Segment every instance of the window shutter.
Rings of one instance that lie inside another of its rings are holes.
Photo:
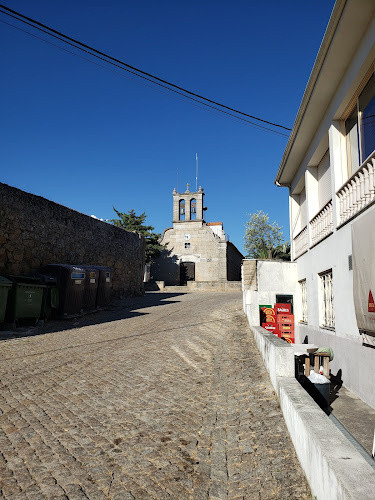
[[[324,205],[325,205],[332,199],[331,180],[330,163],[329,150],[322,159],[318,166],[318,187],[319,205],[319,209],[322,209]]]

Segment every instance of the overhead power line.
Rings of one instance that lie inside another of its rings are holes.
[[[224,114],[224,117],[233,121],[240,120],[243,124],[247,126],[259,128],[268,132],[287,137],[289,136],[284,133],[256,123],[219,108],[213,106],[177,91],[143,76],[138,74],[111,61],[107,61],[106,59],[91,53],[87,50],[77,47],[73,44],[65,40],[65,43],[109,64],[134,75],[138,78],[151,82],[154,85],[149,85],[110,68],[102,64],[97,63],[91,59],[80,55],[59,45],[51,42],[17,26],[0,19],[0,22],[14,28],[57,48],[82,59],[130,80],[137,81],[137,83],[167,95],[170,97],[183,102],[187,102],[192,105],[209,112],[214,113]],[[58,37],[39,28],[37,28],[60,41],[64,41]],[[23,21],[26,24],[32,26],[29,22]],[[161,87],[168,91],[161,90]],[[179,97],[174,94],[177,94],[183,97]],[[189,102],[185,100],[189,98]],[[173,94],[168,93],[173,91]]]
[[[138,77],[160,86],[191,100],[198,102],[198,103],[234,117],[250,124],[280,135],[287,135],[256,123],[251,122],[240,117],[224,111],[226,109],[266,124],[289,131],[292,129],[282,125],[271,122],[227,106],[188,90],[126,63],[77,40],[66,35],[37,21],[5,6],[0,3],[0,12],[49,35],[63,42],[106,62],[130,73]],[[206,104],[209,103],[224,109],[219,109],[213,106]],[[27,34],[32,34],[26,31]],[[17,27],[10,24],[10,26]],[[179,91],[173,90],[178,89]],[[194,98],[199,98],[200,100]]]
[[[176,100],[187,103],[205,111],[215,114],[224,114],[224,117],[233,121],[240,120],[244,125],[252,127],[260,128],[268,132],[287,137],[289,136],[283,133],[258,124],[220,109],[214,107],[200,101],[188,97],[181,93],[175,92],[184,97],[179,97],[166,91],[138,80],[118,71],[112,69],[102,64],[97,63],[93,60],[76,53],[61,46],[47,40],[19,27],[0,19],[0,22],[16,29],[50,45],[56,48],[104,69],[120,76],[136,82],[155,91],[162,93]],[[186,99],[191,99],[197,102],[186,101]],[[162,86],[168,90],[168,87]]]

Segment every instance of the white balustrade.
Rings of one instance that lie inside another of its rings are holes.
[[[333,209],[332,200],[330,200],[319,212],[310,222],[311,245],[314,245],[333,232]]]
[[[301,231],[293,238],[294,250],[294,259],[298,259],[297,258],[308,250],[308,243],[307,226]]]
[[[340,189],[337,193],[339,212],[339,224],[341,224],[348,220],[369,204],[373,202],[375,198],[375,151],[357,171]]]

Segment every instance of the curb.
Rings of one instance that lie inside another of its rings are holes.
[[[375,488],[375,471],[326,415],[297,381],[294,376],[294,359],[293,348],[280,339],[260,327],[250,327],[279,400],[285,421],[298,457],[307,479],[313,495],[319,500],[373,500]]]

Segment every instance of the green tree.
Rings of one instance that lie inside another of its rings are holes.
[[[153,226],[144,225],[147,216],[144,212],[138,216],[132,208],[129,212],[120,212],[113,207],[114,210],[119,218],[109,220],[116,226],[127,230],[136,232],[144,236],[146,244],[145,255],[146,263],[150,263],[156,259],[160,254],[164,246],[159,243],[162,234],[155,233]]]
[[[276,256],[277,254],[281,254],[283,250],[282,245],[283,237],[281,228],[276,222],[270,223],[268,215],[261,210],[257,212],[249,215],[249,221],[245,224],[244,247],[248,258],[264,258],[268,259],[273,258],[281,258]]]
[[[291,260],[290,247],[290,242],[288,241],[278,246],[272,250],[272,258],[274,259],[278,259],[282,260],[289,261]]]

